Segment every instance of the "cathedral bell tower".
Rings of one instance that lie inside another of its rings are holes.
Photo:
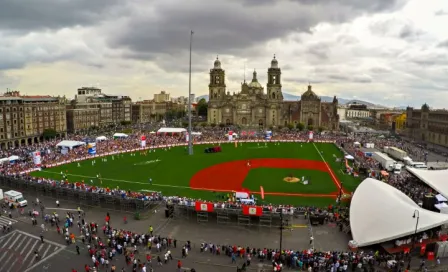
[[[214,63],[214,66],[210,71],[209,96],[209,100],[211,101],[224,99],[226,90],[225,79],[225,72],[221,67],[221,63],[218,57],[217,57]]]
[[[274,58],[272,59],[270,68],[268,70],[268,77],[267,90],[268,98],[271,100],[283,100],[281,80],[281,70],[278,65],[278,62],[274,54]]]

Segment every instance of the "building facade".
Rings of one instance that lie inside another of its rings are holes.
[[[67,130],[72,133],[84,131],[95,127],[99,127],[100,123],[100,109],[94,105],[86,105],[86,107],[82,107],[72,108],[68,106],[66,111],[67,117]]]
[[[43,140],[43,133],[47,130],[53,130],[57,137],[65,137],[67,130],[66,126],[65,107],[65,99],[60,97],[42,96],[23,96],[17,91],[9,91],[0,97],[0,144],[2,149],[22,146],[37,143]]]
[[[356,104],[349,104],[346,113],[346,118],[349,119],[360,119],[372,117],[371,116],[369,109],[368,110],[367,105],[354,103]]]
[[[87,129],[90,127],[103,127],[124,122],[132,122],[132,113],[131,108],[132,102],[129,96],[120,96],[103,94],[101,89],[94,87],[82,87],[77,90],[77,94],[67,107],[67,125],[69,132]],[[88,115],[88,119],[69,120],[68,118],[75,118],[78,113],[84,112]],[[93,115],[98,114],[98,117]]]
[[[153,105],[149,103],[136,103],[132,105],[132,122],[136,124],[148,123],[155,119],[153,119]]]
[[[425,104],[419,109],[415,109],[411,107],[407,107],[406,112],[406,124],[407,132],[408,136],[415,140],[439,145],[443,146],[448,147],[448,110],[431,110],[427,104]]]
[[[165,92],[166,91],[162,91],[158,94],[154,94],[153,98],[154,102],[160,103],[161,102],[166,102],[171,100],[170,98],[170,94]]]
[[[215,59],[214,66],[210,71],[209,95],[208,110],[208,123],[245,126],[250,127],[275,127],[301,123],[308,127],[313,128],[323,127],[334,130],[338,129],[339,123],[339,118],[337,112],[338,101],[335,96],[333,102],[328,103],[322,102],[319,96],[312,90],[312,86],[308,86],[307,92],[303,93],[300,101],[291,102],[287,102],[283,100],[281,80],[282,73],[275,55],[268,70],[268,81],[266,87],[266,93],[263,87],[258,81],[257,74],[255,70],[250,84],[245,81],[241,84],[241,92],[231,94],[226,89],[226,83],[225,70],[221,68],[221,63],[219,59]]]

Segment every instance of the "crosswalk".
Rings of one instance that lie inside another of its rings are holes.
[[[42,261],[53,256],[65,248],[65,246],[49,241],[41,242],[39,237],[17,230],[13,230],[13,231],[1,237],[0,238],[0,271],[27,271]],[[35,251],[39,251],[40,259],[36,260],[34,253]]]
[[[8,226],[10,221],[12,225],[18,222],[18,221],[14,219],[10,219],[9,217],[0,216],[0,228],[1,226],[0,232],[2,228],[3,229],[4,226]]]

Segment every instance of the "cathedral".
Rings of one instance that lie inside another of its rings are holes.
[[[251,127],[266,128],[300,124],[301,123],[306,127],[312,127],[314,130],[320,127],[327,130],[338,130],[339,126],[339,117],[337,113],[338,100],[334,97],[332,102],[322,102],[320,97],[312,90],[312,86],[308,86],[307,91],[302,94],[300,101],[284,101],[283,98],[281,80],[281,69],[279,68],[278,61],[274,55],[269,69],[267,70],[268,80],[266,87],[266,93],[263,87],[258,81],[256,71],[253,72],[253,76],[250,84],[245,81],[241,84],[241,92],[231,94],[226,90],[225,77],[225,71],[221,66],[221,61],[217,58],[214,63],[214,67],[210,71],[209,95],[208,110],[208,123],[232,125],[238,125],[244,127]]]

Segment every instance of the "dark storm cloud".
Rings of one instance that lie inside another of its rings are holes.
[[[356,0],[342,1],[306,0],[298,1],[272,1],[264,0],[258,3],[254,0],[236,1],[204,1],[194,0],[186,2],[171,1],[156,2],[146,13],[143,9],[134,16],[120,29],[114,29],[114,34],[109,36],[109,45],[115,48],[127,48],[136,58],[151,59],[160,53],[176,54],[180,51],[188,51],[190,29],[195,30],[193,47],[196,52],[205,53],[211,52],[222,54],[241,54],[244,49],[250,48],[271,39],[283,37],[294,31],[305,32],[320,22],[344,22],[362,14],[391,8],[395,6],[395,1],[388,0],[374,1],[360,1]],[[135,8],[143,7],[135,1]]]
[[[31,30],[42,29],[56,29],[78,25],[87,25],[96,24],[112,14],[112,8],[119,3],[125,3],[118,0],[0,0],[0,29],[11,30],[19,30],[27,32]],[[124,9],[121,9],[120,13],[124,13]]]
[[[372,78],[371,80],[370,76],[364,75],[360,75],[362,76],[355,76],[353,79],[354,82],[359,83],[370,83],[372,82]]]
[[[313,44],[308,48],[307,49],[306,53],[318,58],[319,60],[323,60],[328,59],[328,54],[330,50],[329,45],[325,43],[315,43],[317,44]]]

